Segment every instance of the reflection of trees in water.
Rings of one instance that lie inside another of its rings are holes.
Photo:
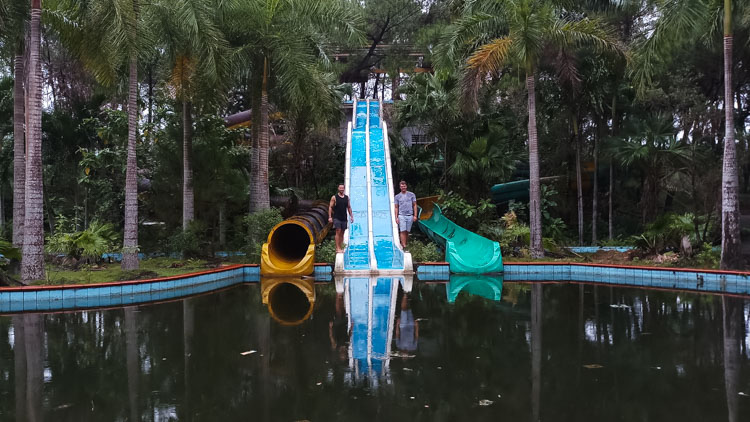
[[[14,353],[15,387],[15,413],[17,422],[24,422],[27,420],[26,413],[26,395],[27,391],[26,384],[26,370],[27,366],[26,357],[25,336],[24,319],[22,315],[12,317],[14,333],[14,344],[13,349]]]
[[[44,408],[46,420],[131,420],[171,414],[230,421],[245,418],[265,420],[329,419],[335,413],[342,419],[400,419],[404,408],[424,399],[431,419],[483,419],[481,412],[498,410],[477,407],[477,399],[490,398],[508,420],[550,419],[571,420],[714,419],[728,410],[730,421],[745,420],[746,412],[740,392],[746,383],[744,345],[744,300],[716,296],[598,287],[595,299],[593,286],[536,285],[506,283],[505,289],[515,290],[514,300],[497,303],[467,295],[448,306],[443,285],[416,284],[411,303],[415,318],[426,318],[420,322],[418,357],[391,359],[391,384],[375,390],[348,382],[348,364],[331,351],[328,328],[337,308],[333,285],[319,285],[313,318],[298,327],[283,327],[273,322],[261,302],[258,286],[245,286],[228,292],[154,306],[40,316],[19,315],[12,318],[16,345],[12,352],[8,333],[11,318],[0,319],[0,352],[16,360],[9,379],[0,379],[0,390],[18,393],[0,398],[0,412],[16,407],[17,420],[39,419]],[[45,355],[51,377],[43,385]],[[587,364],[602,364],[600,369],[581,368]],[[246,350],[257,350],[255,354],[240,356]],[[29,346],[40,353],[31,357]]]
[[[532,387],[531,391],[532,413],[532,422],[536,422],[541,420],[540,410],[541,398],[541,368],[542,346],[542,330],[543,310],[542,306],[543,296],[543,285],[539,283],[532,284],[531,303],[531,359],[532,363],[531,368]]]
[[[731,422],[739,421],[739,404],[741,357],[742,352],[745,326],[744,315],[744,301],[740,299],[727,296],[722,296],[723,336],[723,355],[725,388],[728,414],[728,421]]]
[[[127,381],[128,389],[128,399],[131,421],[137,421],[141,419],[139,409],[138,398],[138,389],[140,378],[140,359],[138,349],[137,307],[128,307],[124,309],[124,324],[126,348]]]

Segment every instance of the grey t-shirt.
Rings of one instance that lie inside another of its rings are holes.
[[[416,197],[414,193],[408,191],[405,193],[399,193],[395,195],[395,204],[398,205],[399,215],[413,216],[413,205],[416,201]]]

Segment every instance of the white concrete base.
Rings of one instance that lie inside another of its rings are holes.
[[[404,270],[405,274],[407,272],[412,273],[414,272],[414,268],[412,258],[412,256],[410,252],[404,251]]]
[[[334,273],[340,273],[344,271],[344,253],[336,253],[335,261],[334,266]]]

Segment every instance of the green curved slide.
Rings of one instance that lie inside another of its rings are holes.
[[[419,224],[421,230],[445,250],[445,260],[449,263],[451,273],[470,274],[498,273],[503,271],[502,257],[499,243],[489,240],[458,225],[443,215],[438,205],[433,202],[435,197],[419,199],[418,204],[421,208]]]
[[[490,190],[493,203],[498,204],[509,202],[511,200],[517,200],[528,201],[529,195],[529,181],[528,179],[522,180],[494,185]]]

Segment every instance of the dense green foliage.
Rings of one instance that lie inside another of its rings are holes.
[[[294,0],[184,1],[174,10],[171,2],[45,0],[42,66],[45,78],[42,130],[44,213],[48,252],[65,254],[78,260],[122,249],[128,133],[127,89],[129,53],[138,55],[138,171],[139,251],[205,256],[220,250],[244,250],[255,263],[270,228],[282,218],[279,209],[250,215],[252,187],[274,193],[288,188],[304,199],[327,199],[344,176],[345,149],[340,135],[346,123],[342,99],[385,96],[397,100],[384,111],[389,123],[394,180],[405,179],[417,196],[440,195],[445,214],[462,226],[500,242],[505,253],[524,255],[528,250],[532,211],[525,200],[493,205],[489,191],[494,184],[529,178],[527,75],[535,75],[536,123],[540,164],[542,234],[548,247],[577,243],[579,227],[585,244],[635,244],[652,255],[675,250],[699,265],[714,265],[711,247],[721,243],[722,158],[725,137],[720,4],[703,0],[657,2],[642,0],[615,2],[384,0],[315,2]],[[13,59],[23,47],[26,7],[0,7],[0,235],[11,239],[13,183]],[[742,0],[733,2],[733,89],[741,206],[744,212],[750,199],[750,48],[750,7]],[[182,222],[185,128],[190,128],[195,221],[184,230]],[[434,246],[415,242],[410,246],[416,261],[438,259]],[[223,117],[252,108],[252,120],[229,130]],[[332,261],[330,240],[319,247],[318,260]],[[267,164],[258,154],[268,141]],[[420,133],[422,142],[413,145],[410,133]],[[128,6],[121,16],[113,6]],[[260,115],[262,97],[269,101]]]

